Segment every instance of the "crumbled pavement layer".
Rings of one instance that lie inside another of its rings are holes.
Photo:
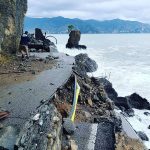
[[[36,114],[31,116],[31,117],[26,123],[19,136],[15,146],[16,149],[31,150],[31,149],[34,150],[38,149],[41,150],[61,150],[61,137],[62,131],[61,133],[62,127],[62,120],[61,116],[58,112],[54,105],[49,102],[40,106],[37,111]]]

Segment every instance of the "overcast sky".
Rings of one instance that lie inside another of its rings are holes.
[[[27,16],[34,17],[47,17],[49,18],[54,17],[61,16],[69,18],[91,19],[104,20],[114,19],[117,18],[129,20],[135,20],[150,23],[150,0],[28,0],[28,9]]]

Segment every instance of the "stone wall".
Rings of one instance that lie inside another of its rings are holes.
[[[27,0],[0,0],[0,52],[4,52],[15,53],[17,50],[19,45],[20,39],[21,33],[22,35],[23,24],[24,16],[27,10]]]

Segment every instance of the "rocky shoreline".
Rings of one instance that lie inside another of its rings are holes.
[[[91,59],[85,54],[80,54],[75,57],[75,63],[72,69],[73,73],[65,84],[58,89],[51,99],[47,100],[41,101],[41,105],[37,108],[26,123],[19,135],[15,145],[15,150],[20,148],[24,149],[35,149],[38,147],[44,149],[55,149],[73,150],[73,146],[74,144],[77,150],[78,144],[68,130],[63,129],[63,120],[68,117],[72,106],[73,93],[74,85],[74,76],[76,76],[79,84],[81,88],[81,92],[79,96],[79,101],[77,107],[76,115],[75,119],[75,123],[88,123],[92,124],[95,123],[99,124],[104,123],[109,124],[113,130],[113,135],[111,141],[115,147],[110,146],[112,150],[124,150],[132,148],[134,150],[145,150],[145,147],[140,140],[130,138],[124,131],[122,127],[122,120],[116,115],[115,108],[120,109],[125,116],[133,116],[134,114],[133,108],[138,108],[140,109],[145,108],[149,109],[148,102],[137,94],[132,94],[131,96],[123,98],[119,97],[117,93],[113,88],[112,85],[108,80],[104,78],[88,77],[86,73],[95,71],[98,67],[95,61]],[[143,141],[145,136],[143,133],[139,132],[138,134]],[[74,132],[75,128],[71,129],[71,133]],[[144,106],[140,103],[144,101]],[[56,146],[61,145],[58,147]]]

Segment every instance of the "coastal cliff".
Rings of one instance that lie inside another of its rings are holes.
[[[15,53],[17,50],[19,46],[20,38],[23,28],[23,24],[24,16],[27,10],[27,0],[0,0],[0,52],[2,52]]]

